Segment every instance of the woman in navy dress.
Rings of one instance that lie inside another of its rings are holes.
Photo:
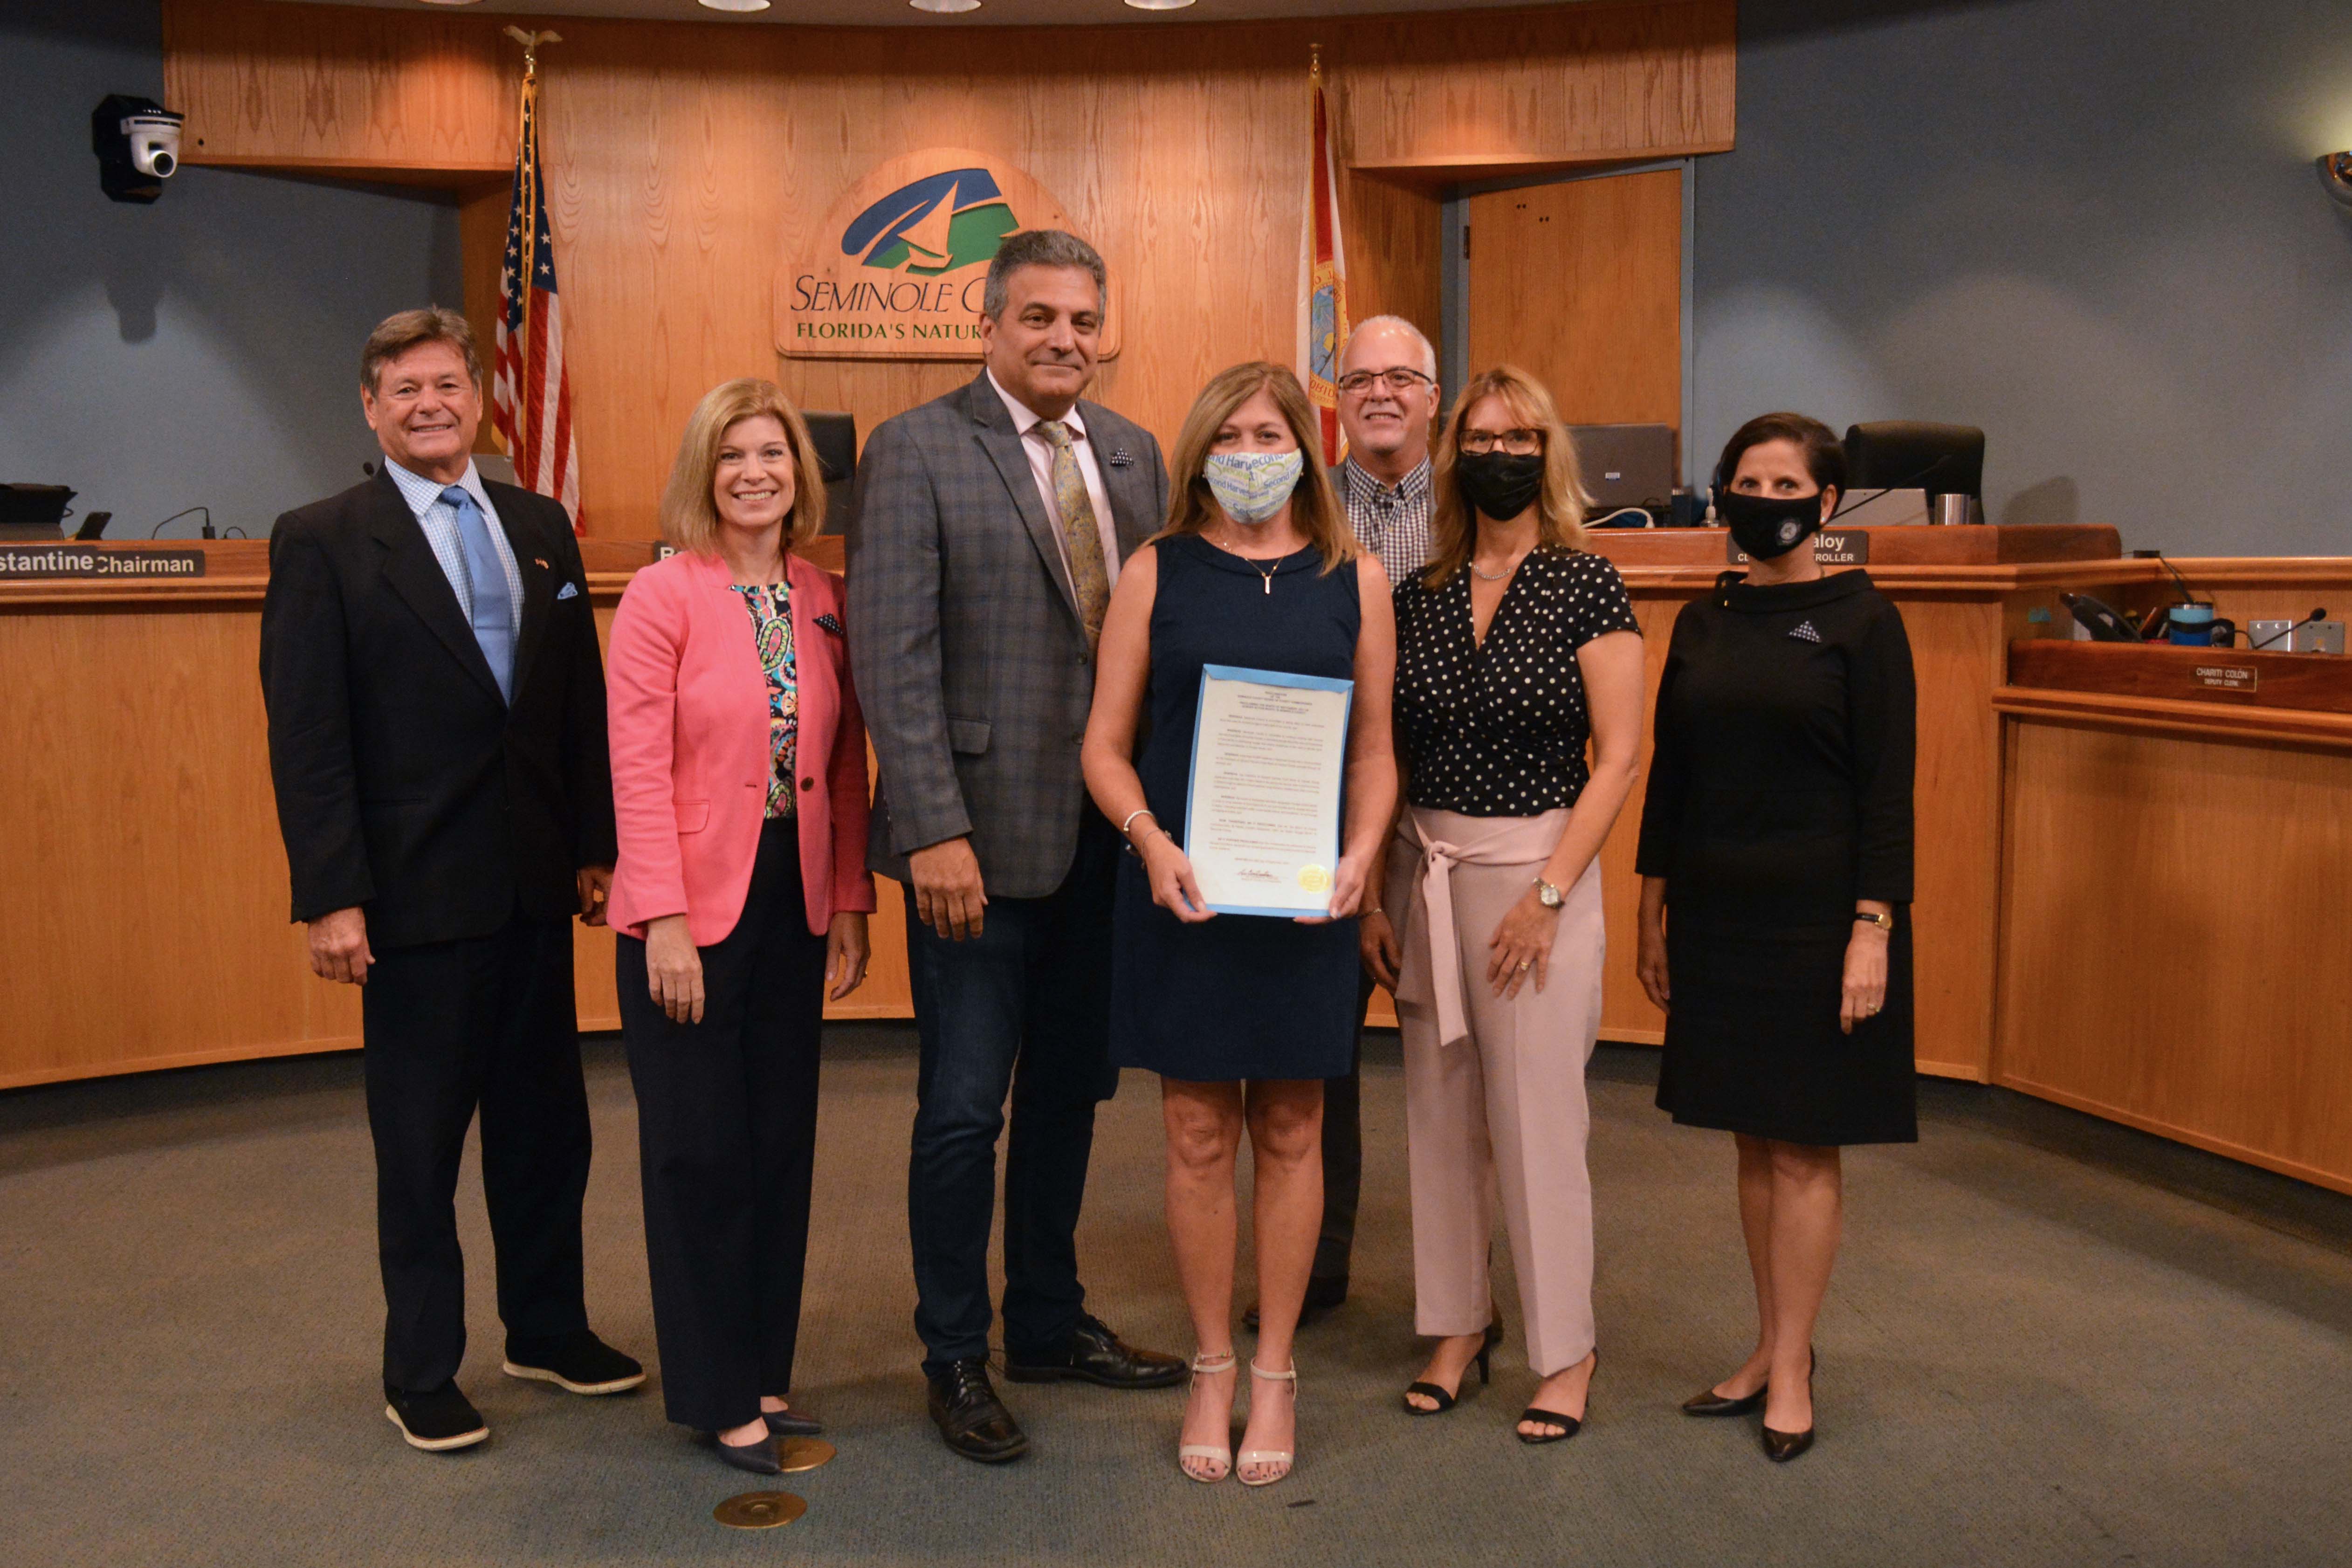
[[[1221,373],[1197,399],[1174,448],[1170,523],[1123,567],[1104,626],[1083,764],[1093,799],[1127,837],[1133,857],[1122,863],[1114,929],[1112,1049],[1118,1063],[1160,1073],[1168,1143],[1167,1210],[1176,1261],[1199,1341],[1178,1459],[1192,1479],[1268,1485],[1290,1472],[1296,1447],[1291,1344],[1321,1224],[1321,1080],[1349,1069],[1358,1005],[1357,907],[1392,818],[1396,784],[1388,719],[1396,647],[1390,586],[1377,558],[1359,551],[1322,468],[1310,460],[1318,423],[1294,375],[1280,365],[1255,362]],[[1181,841],[1202,667],[1212,663],[1352,681],[1341,850],[1327,915],[1300,921],[1208,911]],[[1247,1428],[1237,1465],[1230,1444],[1236,1382],[1232,1306],[1237,1230],[1234,1170],[1244,1128],[1251,1138],[1260,1322]]]

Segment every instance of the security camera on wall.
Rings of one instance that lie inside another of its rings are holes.
[[[144,97],[110,94],[92,112],[93,148],[99,158],[102,190],[112,201],[150,205],[159,198],[164,183],[177,170],[184,117]]]

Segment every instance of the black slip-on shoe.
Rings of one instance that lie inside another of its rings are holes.
[[[982,1359],[970,1358],[954,1362],[943,1371],[928,1377],[928,1409],[946,1445],[958,1455],[982,1463],[1001,1463],[1018,1458],[1027,1451],[1027,1437],[996,1394]]]
[[[713,1433],[714,1447],[723,1462],[733,1468],[754,1474],[773,1476],[782,1472],[774,1451],[774,1434],[771,1434],[747,1445],[730,1445]]]
[[[1007,1347],[1004,1372],[1008,1379],[1024,1384],[1076,1380],[1116,1389],[1153,1389],[1175,1385],[1186,1377],[1187,1365],[1181,1358],[1127,1345],[1108,1326],[1089,1315],[1082,1315],[1066,1345],[1051,1354],[1019,1353]]]
[[[790,1436],[814,1436],[822,1435],[824,1430],[824,1425],[797,1408],[775,1412],[762,1412],[762,1417],[772,1436],[780,1437]]]
[[[470,1447],[487,1440],[491,1433],[480,1415],[453,1382],[427,1393],[413,1393],[387,1388],[385,1414],[411,1447],[428,1452],[445,1452]]]
[[[584,1395],[612,1394],[635,1388],[645,1381],[645,1372],[639,1362],[605,1345],[593,1331],[584,1330],[546,1340],[529,1341],[509,1339],[502,1370],[510,1376],[554,1384],[568,1392]]]

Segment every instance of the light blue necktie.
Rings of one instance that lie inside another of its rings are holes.
[[[513,646],[512,599],[505,573],[489,537],[488,521],[473,497],[461,486],[452,486],[442,491],[441,499],[455,508],[470,586],[469,621],[475,636],[503,697],[511,701]]]

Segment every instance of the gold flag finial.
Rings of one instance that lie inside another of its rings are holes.
[[[536,47],[544,43],[559,43],[562,41],[561,35],[551,30],[528,31],[513,26],[508,26],[502,29],[505,35],[512,38],[523,47],[526,76],[534,76],[536,68]]]

